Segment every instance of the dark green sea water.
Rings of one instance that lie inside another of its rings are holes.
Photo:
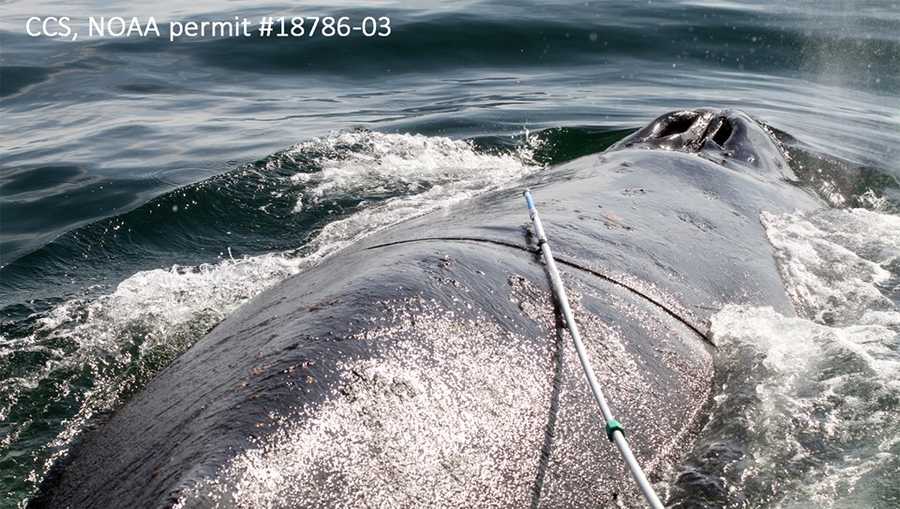
[[[202,334],[254,294],[375,229],[504,183],[552,164],[601,150],[667,110],[705,106],[743,109],[775,130],[803,181],[836,207],[814,215],[762,218],[783,266],[791,269],[788,283],[807,316],[794,321],[759,310],[725,310],[717,317],[724,348],[719,374],[725,387],[692,460],[659,483],[677,504],[717,507],[897,507],[900,503],[900,338],[900,4],[890,1],[453,2],[296,4],[204,1],[189,5],[165,0],[146,4],[19,2],[0,3],[0,506],[16,507],[34,491],[49,464],[96,415],[113,409]],[[28,16],[155,16],[158,21],[273,15],[390,16],[393,30],[389,38],[202,38],[172,42],[147,38],[58,40],[28,37],[24,29]],[[835,427],[840,420],[866,430],[850,437]],[[757,432],[763,424],[781,430],[782,441]],[[784,360],[797,355],[809,361],[801,367]]]

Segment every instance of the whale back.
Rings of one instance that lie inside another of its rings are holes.
[[[31,506],[253,507],[462,506],[508,507],[535,506],[572,507],[639,503],[639,495],[614,447],[608,442],[567,333],[558,318],[544,269],[529,235],[527,214],[518,189],[496,191],[382,231],[260,294],[224,321],[156,376],[139,394],[81,438],[67,459],[56,466]],[[764,210],[783,211],[817,205],[807,193],[777,177],[681,151],[621,148],[551,168],[522,183],[534,192],[597,375],[638,459],[656,480],[689,448],[709,400],[713,350],[705,320],[725,302],[764,304],[792,313],[758,215]]]

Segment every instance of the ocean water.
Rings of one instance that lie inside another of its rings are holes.
[[[657,487],[681,507],[900,507],[900,96],[900,4],[891,1],[449,2],[333,2],[300,6],[293,3],[197,2],[188,6],[165,0],[144,5],[115,2],[5,2],[0,17],[0,507],[23,505],[53,461],[95,416],[110,411],[216,323],[257,293],[375,230],[503,185],[553,164],[603,149],[667,110],[705,106],[743,109],[770,127],[783,143],[798,176],[833,206],[805,214],[761,216],[800,318],[786,318],[767,308],[725,307],[712,320],[719,351],[713,412],[689,458]],[[87,16],[155,16],[158,21],[291,15],[390,16],[393,33],[387,38],[227,39],[82,38],[76,41],[28,37],[24,28],[28,17],[53,15],[85,24]]]

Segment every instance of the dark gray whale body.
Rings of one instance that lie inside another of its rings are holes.
[[[487,193],[447,210],[416,218],[374,235],[254,298],[195,344],[104,423],[85,434],[68,459],[53,469],[32,507],[299,507],[528,506],[573,507],[641,504],[641,499],[614,447],[609,444],[568,337],[557,318],[546,275],[526,227],[528,218],[520,192],[526,185],[533,190],[599,378],[640,462],[654,479],[678,462],[701,424],[711,388],[713,347],[707,337],[707,319],[725,303],[768,305],[785,314],[793,314],[759,219],[761,210],[776,212],[819,206],[817,200],[795,184],[779,148],[764,129],[740,112],[701,110],[668,114],[606,151],[541,172],[514,189]]]

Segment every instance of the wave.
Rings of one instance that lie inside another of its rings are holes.
[[[683,64],[713,65],[725,69],[798,73],[819,80],[883,91],[896,90],[900,40],[896,35],[896,12],[887,2],[861,10],[843,2],[832,2],[827,10],[766,4],[764,8],[689,1],[657,6],[653,12],[629,2],[611,2],[593,6],[556,4],[548,10],[505,2],[481,2],[442,9],[381,7],[360,9],[332,8],[319,14],[358,20],[371,15],[392,17],[391,37],[259,37],[254,26],[252,37],[186,39],[170,45],[165,33],[162,38],[104,39],[72,43],[72,47],[91,48],[71,67],[100,64],[123,53],[165,53],[202,64],[241,72],[290,73],[366,81],[374,74],[397,75],[479,67],[498,69],[596,66],[631,59]],[[6,93],[15,94],[27,84],[44,79],[48,70],[19,66]],[[10,46],[41,44],[22,34],[15,30],[1,33]],[[222,20],[237,15],[258,19],[246,12],[224,13],[197,13],[193,19]],[[177,18],[177,13],[156,12],[157,19]],[[303,14],[311,15],[323,9],[310,7]],[[292,14],[288,12],[267,12],[275,16]]]

